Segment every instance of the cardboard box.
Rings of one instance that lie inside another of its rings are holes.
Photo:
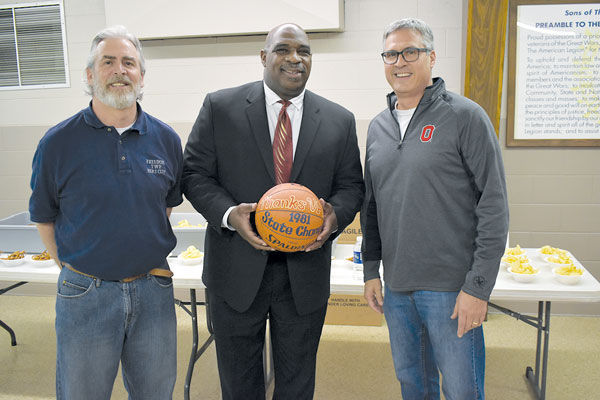
[[[357,236],[362,236],[362,231],[360,225],[360,213],[357,213],[352,223],[346,227],[342,233],[337,237],[337,242],[340,244],[355,244]]]
[[[383,314],[380,314],[371,309],[362,295],[342,295],[334,294],[329,297],[327,313],[325,320],[325,324],[334,325],[376,326],[381,326],[383,321]]]

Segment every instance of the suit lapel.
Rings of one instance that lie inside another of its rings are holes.
[[[246,113],[250,126],[253,135],[260,153],[266,166],[266,168],[272,180],[275,181],[272,147],[267,119],[266,110],[264,90],[262,80],[255,85],[251,89],[246,100],[249,104],[246,108]]]
[[[311,146],[316,136],[320,123],[321,117],[319,113],[319,108],[315,101],[315,97],[307,90],[305,93],[303,107],[303,113],[300,131],[296,148],[292,170],[290,178],[290,182],[294,182],[298,176],[306,159]]]

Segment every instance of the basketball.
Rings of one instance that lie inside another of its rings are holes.
[[[283,252],[293,252],[303,250],[316,240],[323,223],[323,209],[319,200],[311,190],[301,185],[292,183],[283,183],[272,188],[265,193],[257,204],[255,216],[256,227],[259,235],[270,247]]]

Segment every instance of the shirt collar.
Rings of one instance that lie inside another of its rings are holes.
[[[264,81],[263,82],[264,89],[265,95],[265,100],[267,105],[275,105],[278,101],[282,100],[274,91],[270,89]],[[303,106],[303,101],[305,93],[305,88],[298,96],[297,96],[289,100],[292,104],[297,110],[301,110]]]
[[[142,135],[146,134],[147,128],[147,121],[145,113],[143,113],[142,109],[139,103],[136,102],[137,114],[137,118],[130,130],[135,131]],[[89,105],[83,112],[83,116],[86,123],[90,126],[97,128],[103,128],[107,126],[100,121],[94,112],[92,108],[92,102],[90,101]]]

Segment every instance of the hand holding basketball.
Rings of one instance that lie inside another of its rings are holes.
[[[321,203],[314,193],[302,185],[291,183],[285,183],[276,186],[265,193],[257,204],[255,217],[256,227],[259,234],[266,243],[274,249],[285,252],[291,252],[304,250],[315,241],[321,232],[324,218],[323,209]]]
[[[232,226],[240,236],[256,249],[259,250],[266,250],[273,251],[255,232],[250,223],[250,214],[256,210],[256,203],[241,203],[232,210],[228,217],[228,224]]]
[[[323,245],[328,239],[332,233],[336,231],[338,226],[337,221],[337,217],[334,210],[332,205],[326,202],[322,199],[320,199],[324,212],[324,222],[321,231],[314,242],[308,246],[305,250],[307,252],[315,250],[323,246]]]

